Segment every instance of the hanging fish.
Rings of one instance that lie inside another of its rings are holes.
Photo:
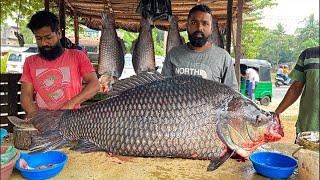
[[[168,31],[168,34],[166,46],[166,54],[174,47],[178,46],[183,44],[183,40],[180,35],[178,27],[178,17],[174,16],[175,17],[169,17],[170,27]]]
[[[218,21],[216,17],[212,15],[212,33],[210,37],[209,38],[210,41],[217,46],[224,49],[224,45],[222,36],[219,31]]]
[[[110,88],[111,84],[121,76],[124,66],[124,51],[120,39],[117,35],[115,27],[115,21],[113,17],[109,14],[103,13],[102,18],[103,26],[101,34],[99,48],[98,69],[98,73],[101,77],[100,78],[100,82],[103,92],[105,92]]]
[[[143,72],[150,71],[154,71],[155,69],[155,56],[153,40],[152,35],[152,30],[150,25],[151,23],[151,19],[146,19],[142,17],[141,19],[140,26],[140,30],[138,38],[133,45],[134,46],[132,56],[132,63],[136,74]]]

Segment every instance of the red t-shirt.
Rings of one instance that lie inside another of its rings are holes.
[[[78,50],[68,49],[64,49],[63,54],[55,60],[51,61],[44,60],[43,58],[38,55],[34,55],[27,58],[24,64],[22,76],[20,80],[22,82],[32,83],[34,87],[35,93],[35,97],[37,106],[41,109],[57,110],[63,106],[63,104],[81,92],[82,88],[82,80],[84,75],[95,71],[87,56],[82,52]],[[76,108],[80,108],[80,103],[74,107]]]

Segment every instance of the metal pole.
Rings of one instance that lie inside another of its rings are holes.
[[[231,28],[232,22],[232,14],[233,0],[228,0],[227,7],[227,17],[226,32],[227,33],[226,36],[226,49],[230,54],[231,40],[231,30],[232,26]]]
[[[242,58],[241,45],[241,41],[242,27],[242,23],[243,5],[243,0],[238,0],[237,17],[237,23],[236,40],[236,48],[235,53],[236,57],[235,62],[235,70],[237,78],[238,84],[240,84],[240,59]]]

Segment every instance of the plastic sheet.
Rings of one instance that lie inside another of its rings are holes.
[[[153,22],[154,21],[160,19],[166,19],[170,16],[172,16],[171,1],[172,0],[140,0],[139,5],[136,11],[139,14],[146,19],[151,18]]]
[[[6,151],[5,153],[1,154],[1,165],[5,165],[7,163],[15,157],[17,152],[16,153],[16,149],[12,146],[9,146]]]

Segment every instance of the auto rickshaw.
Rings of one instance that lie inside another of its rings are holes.
[[[268,61],[264,60],[252,59],[240,59],[240,71],[242,75],[241,78],[240,92],[245,96],[246,96],[246,85],[245,72],[247,68],[252,68],[256,70],[257,71],[259,75],[260,81],[255,88],[254,95],[255,100],[259,101],[261,105],[267,106],[271,102],[272,94],[271,70],[271,65]]]

